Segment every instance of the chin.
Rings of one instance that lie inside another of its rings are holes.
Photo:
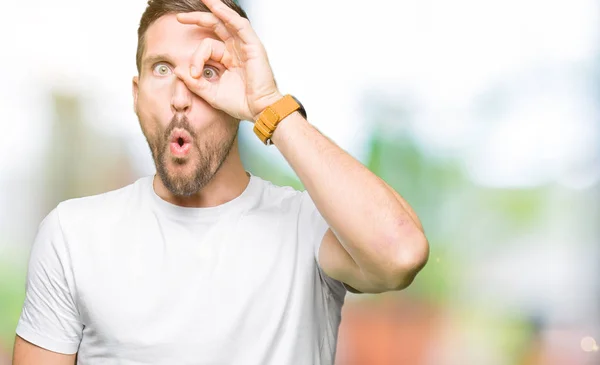
[[[157,166],[157,172],[163,184],[173,195],[180,196],[189,196],[195,194],[202,188],[203,184],[202,179],[199,179],[196,166],[190,164],[182,165],[178,165],[170,161],[164,161],[167,162]]]
[[[190,196],[196,194],[203,187],[201,182],[194,178],[189,176],[183,176],[180,174],[174,174],[176,175],[169,174],[168,178],[161,178],[165,186],[173,195],[178,196]]]

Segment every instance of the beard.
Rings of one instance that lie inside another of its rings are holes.
[[[164,186],[175,196],[190,196],[197,193],[210,182],[218,171],[229,154],[237,136],[237,129],[235,124],[229,121],[221,121],[227,125],[226,135],[224,139],[219,139],[215,134],[207,133],[201,142],[197,137],[197,133],[191,128],[189,121],[185,116],[178,118],[174,116],[162,135],[158,133],[153,135],[151,139],[146,136],[158,174]],[[192,138],[190,155],[184,158],[174,157],[169,155],[170,143],[169,138],[174,128],[180,128],[186,130]],[[169,170],[169,162],[176,165],[193,164],[192,173],[177,172]]]

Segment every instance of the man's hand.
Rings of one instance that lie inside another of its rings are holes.
[[[190,90],[205,100],[215,108],[219,109],[236,118],[254,122],[256,118],[262,111],[282,97],[277,88],[269,61],[263,45],[247,20],[225,5],[219,0],[202,0],[212,13],[204,12],[181,13],[177,15],[178,22],[185,24],[192,24],[211,29],[223,42],[209,38],[203,40],[194,54],[190,70],[175,70],[176,75],[182,79]],[[217,81],[209,81],[203,77],[204,65],[209,59],[222,64],[226,69]]]

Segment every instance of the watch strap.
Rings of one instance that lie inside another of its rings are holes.
[[[291,95],[285,95],[285,96],[273,104],[267,107],[264,111],[260,113],[254,124],[254,132],[265,145],[269,145],[272,144],[271,139],[274,132],[280,122],[295,111],[303,110],[303,108],[299,102]]]

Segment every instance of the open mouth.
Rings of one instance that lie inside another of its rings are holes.
[[[170,152],[174,155],[179,157],[187,155],[190,152],[192,139],[190,135],[186,130],[182,129],[175,129],[171,134],[169,141],[170,148]]]

